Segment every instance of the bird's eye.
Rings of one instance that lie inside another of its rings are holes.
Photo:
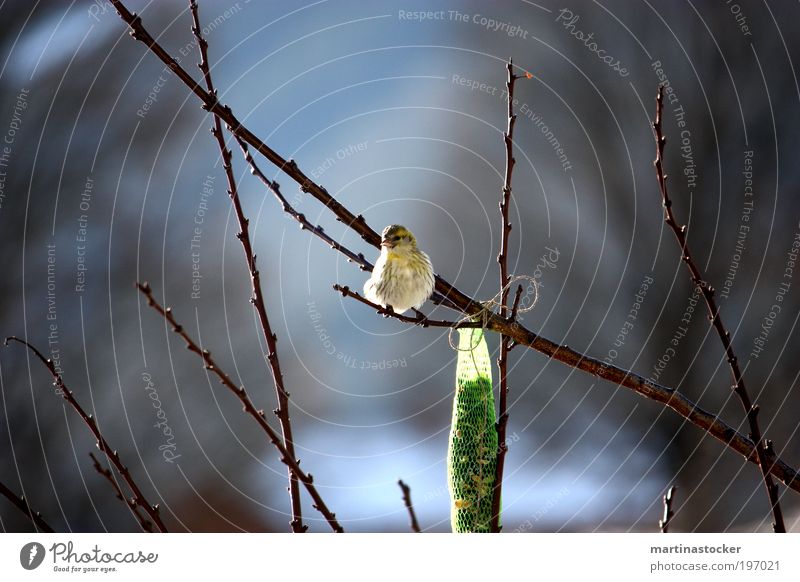
[[[394,236],[393,239],[394,241],[398,241],[402,238],[399,236]]]

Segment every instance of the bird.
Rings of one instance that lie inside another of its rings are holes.
[[[381,253],[375,264],[371,276],[364,285],[364,292],[367,299],[386,308],[390,307],[396,313],[401,314],[412,308],[419,309],[432,294],[434,287],[434,272],[430,258],[426,253],[418,249],[415,236],[404,226],[393,224],[386,227],[382,232]]]

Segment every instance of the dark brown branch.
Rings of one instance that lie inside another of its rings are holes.
[[[303,192],[310,194],[334,213],[338,220],[359,234],[362,239],[375,248],[380,248],[381,236],[368,225],[362,215],[355,215],[328,193],[326,189],[314,182],[300,170],[294,160],[286,160],[262,141],[240,122],[229,107],[220,103],[215,96],[198,84],[192,77],[175,59],[171,57],[146,29],[138,15],[129,11],[121,0],[109,0],[114,6],[120,16],[129,26],[131,36],[144,44],[201,100],[204,109],[218,116],[229,128],[231,132],[258,152],[298,184]],[[459,311],[475,316],[483,307],[437,276],[436,281],[436,290],[438,294],[433,296],[432,300]]]
[[[4,483],[0,482],[0,493],[4,496],[16,507],[29,518],[39,532],[48,533],[54,533],[53,529],[43,518],[40,512],[33,511],[24,496],[19,496],[10,489]]]
[[[357,264],[362,271],[372,272],[373,266],[361,253],[356,254],[327,234],[321,226],[315,225],[308,220],[303,213],[298,212],[289,202],[281,192],[280,186],[277,182],[266,177],[256,163],[246,143],[237,136],[235,136],[238,143],[253,175],[257,177],[273,194],[280,204],[283,211],[299,223],[301,230],[307,230],[322,240],[333,249],[345,255],[349,261]]]
[[[527,346],[569,366],[627,388],[651,400],[662,403],[724,444],[742,455],[749,461],[757,464],[758,460],[753,441],[730,426],[716,416],[704,410],[675,389],[655,383],[637,374],[606,363],[572,349],[565,345],[559,345],[530,331],[518,324],[512,325],[493,316],[488,323],[489,329],[498,333],[506,334],[518,344]],[[768,459],[767,466],[771,474],[793,490],[800,492],[800,477],[795,469],[776,456],[772,450],[768,450]]]
[[[243,386],[237,386],[225,372],[219,368],[208,350],[201,348],[186,332],[173,316],[171,308],[165,308],[154,299],[151,289],[147,283],[137,283],[137,288],[146,298],[149,306],[159,313],[171,327],[173,331],[183,339],[188,350],[198,355],[202,360],[205,369],[215,374],[222,385],[232,392],[242,403],[244,411],[256,421],[280,454],[280,460],[291,470],[293,475],[303,484],[314,502],[313,507],[321,513],[334,532],[340,533],[344,532],[334,513],[330,511],[313,483],[313,476],[302,470],[296,457],[290,454],[279,435],[267,422],[263,410],[257,410]]]
[[[500,209],[502,224],[501,245],[497,260],[500,270],[500,304],[499,315],[506,316],[509,312],[508,304],[509,287],[511,278],[508,272],[508,244],[510,232],[512,228],[509,216],[509,210],[512,191],[512,177],[515,161],[513,154],[513,136],[516,117],[514,110],[514,89],[517,78],[513,71],[513,62],[510,58],[506,66],[507,72],[506,91],[507,95],[507,129],[503,136],[505,147],[505,175],[501,196]],[[490,531],[500,533],[501,496],[505,457],[508,449],[506,438],[508,419],[507,401],[509,388],[507,379],[508,367],[509,339],[503,334],[500,341],[500,354],[497,361],[499,372],[499,399],[497,428],[498,446],[492,497]],[[518,289],[515,298],[515,304],[510,311],[516,316],[520,294]]]
[[[511,338],[511,345],[524,345],[566,365],[628,388],[650,399],[667,405],[680,415],[745,457],[748,461],[758,463],[752,441],[712,415],[697,407],[694,403],[670,388],[649,382],[645,378],[629,371],[602,362],[568,347],[560,345],[496,314],[487,314],[487,329]],[[122,18],[131,28],[132,37],[142,42],[183,81],[191,91],[229,126],[234,134],[261,154],[300,185],[301,189],[315,197],[334,213],[338,220],[356,232],[369,244],[377,248],[380,246],[380,236],[368,226],[362,216],[356,216],[330,196],[322,186],[316,184],[300,171],[294,161],[286,161],[241,124],[228,107],[220,104],[194,81],[164,50],[145,29],[139,17],[128,11],[120,0],[110,0]],[[485,309],[479,302],[463,293],[437,275],[436,290],[441,294],[431,299],[473,317],[485,314]],[[772,453],[769,471],[788,486],[800,493],[800,481],[795,470]]]
[[[294,161],[285,159],[265,144],[239,122],[228,106],[221,104],[213,94],[202,88],[180,64],[166,52],[162,46],[154,39],[144,26],[139,16],[135,13],[130,12],[121,0],[110,0],[120,16],[129,26],[131,36],[145,45],[203,102],[204,108],[218,116],[229,126],[234,134],[248,144],[298,183],[303,191],[311,194],[335,213],[340,220],[361,234],[364,239],[375,247],[379,247],[380,235],[367,226],[362,215],[355,216],[345,208],[324,189],[313,182],[299,169]]]
[[[663,515],[659,522],[659,526],[661,533],[668,533],[668,529],[672,519],[674,516],[673,506],[674,496],[677,489],[673,484],[669,489],[663,498]]]
[[[275,411],[280,423],[283,441],[289,456],[296,457],[289,411],[289,395],[285,388],[280,363],[277,352],[277,336],[273,333],[268,316],[260,279],[260,274],[256,265],[256,256],[253,251],[249,235],[249,220],[245,217],[240,201],[232,167],[232,153],[225,143],[220,117],[214,113],[214,126],[211,131],[218,144],[228,185],[228,193],[234,208],[240,230],[237,236],[242,245],[251,279],[252,303],[256,311],[267,346],[268,352],[265,356],[271,371],[275,388],[278,407]],[[208,56],[208,44],[202,35],[197,2],[189,0],[193,21],[192,31],[198,43],[201,60],[199,65],[209,94],[216,100],[217,93],[212,80]],[[293,533],[302,533],[307,530],[302,521],[302,510],[299,483],[290,470],[288,476],[290,482],[289,491],[292,515],[290,525]]]
[[[326,233],[323,228],[310,222],[303,213],[298,212],[289,202],[283,194],[278,183],[266,177],[255,161],[246,143],[237,136],[235,136],[245,159],[249,166],[253,175],[257,177],[274,196],[281,205],[282,210],[300,224],[301,230],[306,230],[320,239],[333,249],[344,255],[348,261],[358,265],[362,271],[371,272],[375,266],[366,259],[362,253],[355,253]],[[435,302],[451,306],[440,294],[434,293],[431,299]]]
[[[501,219],[501,237],[500,250],[497,259],[500,269],[500,314],[508,314],[507,305],[511,278],[508,272],[508,250],[509,236],[512,229],[509,214],[512,189],[512,176],[516,161],[513,155],[513,137],[516,118],[514,111],[514,90],[517,77],[513,71],[513,62],[510,58],[506,66],[507,72],[506,90],[507,104],[507,128],[503,135],[505,150],[505,168],[504,181],[501,193],[500,209]]]
[[[410,525],[413,532],[417,533],[421,533],[421,531],[411,499],[411,494],[410,487],[401,479],[397,481],[402,491],[403,500],[408,512],[410,520]]]
[[[110,469],[104,468],[93,453],[88,453],[93,462],[93,468],[103,477],[109,482],[114,491],[117,498],[125,503],[129,507],[144,531],[151,533],[154,531],[152,523],[143,515],[139,511],[139,506],[125,496]]]
[[[768,449],[772,446],[770,442],[764,439],[758,422],[759,406],[751,402],[732,344],[730,335],[723,323],[715,298],[715,289],[704,280],[688,246],[687,227],[679,225],[675,218],[667,187],[667,178],[663,166],[663,157],[666,140],[662,129],[663,99],[664,87],[660,85],[656,100],[656,114],[653,126],[657,149],[654,163],[664,209],[665,221],[673,232],[681,250],[683,260],[689,270],[692,282],[702,292],[708,312],[708,316],[722,343],[734,382],[732,389],[739,399],[745,412],[750,432],[750,437],[755,443],[758,463],[761,470],[774,521],[773,528],[775,532],[785,533],[785,527],[779,500],[778,486],[773,480],[770,473]]]
[[[523,290],[522,285],[518,285],[516,290],[515,295],[512,306],[511,313],[509,318],[512,322],[515,321],[517,316],[521,297]]]
[[[343,296],[350,297],[376,310],[377,313],[386,317],[391,317],[399,320],[403,322],[409,323],[423,327],[441,327],[457,329],[472,328],[477,328],[481,327],[481,323],[467,320],[459,321],[434,320],[429,318],[419,311],[415,310],[417,315],[413,317],[397,313],[390,307],[384,307],[370,301],[358,293],[353,291],[347,286],[342,286],[334,283],[333,289],[341,293]]]
[[[74,397],[73,392],[69,390],[56,370],[52,360],[45,358],[39,350],[25,340],[13,336],[5,339],[6,346],[10,340],[17,342],[27,347],[47,368],[54,380],[53,385],[57,387],[59,393],[78,414],[95,437],[98,449],[103,452],[125,481],[132,492],[131,504],[141,507],[147,514],[151,520],[161,532],[167,532],[167,529],[159,514],[159,506],[150,504],[144,496],[127,467],[123,464],[117,451],[112,449],[102,434],[93,415],[87,414]]]

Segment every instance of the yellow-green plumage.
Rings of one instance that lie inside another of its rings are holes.
[[[417,248],[416,238],[408,229],[399,225],[390,225],[383,230],[380,256],[376,262],[371,276],[364,286],[365,297],[371,301],[385,307],[390,305],[397,313],[402,313],[411,308],[419,308],[432,295],[434,284],[433,268],[428,256]]]
[[[489,353],[482,329],[460,329],[456,382],[448,455],[448,485],[451,497],[451,524],[453,533],[490,532],[492,498],[498,446],[498,441]]]

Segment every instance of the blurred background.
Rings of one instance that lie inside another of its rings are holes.
[[[540,299],[522,323],[545,336],[675,388],[746,434],[721,347],[692,288],[671,232],[665,229],[652,163],[654,97],[659,83],[669,83],[665,112],[666,162],[676,214],[687,225],[693,251],[714,285],[752,396],[760,403],[762,428],[786,462],[800,466],[798,334],[800,281],[793,270],[800,223],[798,43],[789,25],[799,17],[797,4],[757,2],[497,2],[201,1],[200,10],[219,96],[258,135],[378,230],[394,222],[410,227],[442,276],[476,299],[490,299],[498,290],[499,201],[504,160],[506,58],[534,76],[517,82],[516,169],[514,175],[510,271],[539,281]],[[275,407],[274,391],[249,296],[249,283],[216,144],[207,131],[213,122],[190,93],[128,30],[107,2],[0,2],[0,334],[27,338],[55,360],[76,396],[98,423],[173,531],[288,531],[287,473],[261,431],[139,297],[133,282],[147,279],[158,297],[266,411]],[[424,531],[450,531],[445,461],[454,385],[455,355],[443,330],[414,328],[382,317],[331,290],[334,282],[359,289],[368,276],[296,225],[252,176],[235,148],[234,167],[256,250],[288,391],[298,454],[347,531],[408,531],[408,519],[396,480],[407,481]],[[665,489],[677,484],[675,531],[768,531],[770,512],[758,469],[664,407],[520,347],[511,353],[509,443],[503,499],[503,531],[656,531]],[[91,465],[94,438],[55,392],[46,370],[17,344],[0,350],[0,478],[62,531],[137,531],[138,525]],[[188,3],[129,1],[154,36],[198,79]],[[378,254],[263,160],[298,211],[371,260]],[[28,531],[30,523],[3,498],[0,521],[4,531]],[[788,527],[799,528],[800,496],[781,487]],[[304,493],[304,516],[314,532],[328,530]],[[425,309],[439,317],[456,317],[429,304]]]

